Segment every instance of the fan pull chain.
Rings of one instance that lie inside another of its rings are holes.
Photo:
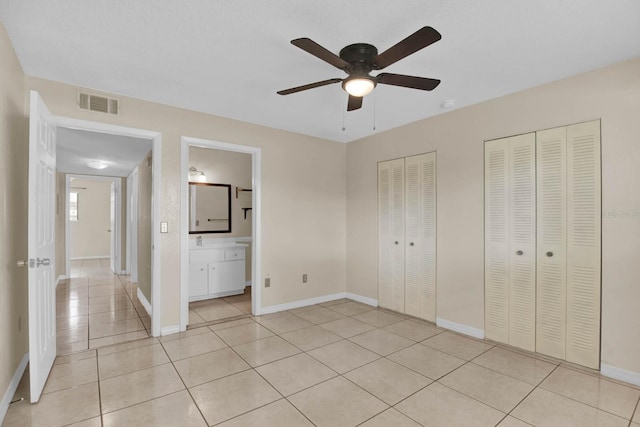
[[[343,108],[342,110],[342,129],[341,129],[343,132],[346,131],[345,122],[345,114],[346,114]]]
[[[374,90],[373,97],[373,131],[377,130],[376,129],[376,95]]]

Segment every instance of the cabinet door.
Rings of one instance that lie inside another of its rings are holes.
[[[541,131],[536,133],[537,155],[537,296],[536,323],[536,351],[548,355],[561,359],[565,359],[566,325],[566,167],[566,127]]]
[[[189,265],[189,297],[198,297],[203,296],[208,294],[208,265],[204,263],[193,263]]]
[[[599,370],[600,346],[601,251],[601,183],[600,148],[600,121],[593,121],[567,127],[567,280],[567,303],[566,360]]]
[[[406,208],[405,225],[406,230],[405,247],[405,313],[420,318],[435,322],[436,312],[436,195],[436,153],[428,153],[421,155],[405,158],[405,204]]]
[[[245,270],[245,265],[243,260],[236,261],[228,261],[213,263],[209,264],[209,294],[215,294],[226,293],[243,290],[245,286],[245,278],[244,274]]]
[[[509,137],[485,142],[485,333],[487,338],[499,342],[508,343],[509,336],[508,297],[508,288],[509,238],[508,234],[509,224],[509,196],[508,185],[509,179],[508,156],[508,147]]]
[[[378,258],[379,306],[404,313],[404,237],[405,233],[404,224],[405,209],[404,190],[404,159],[399,159],[378,163],[378,201],[379,237],[378,241],[379,253]]]
[[[508,292],[509,344],[521,348],[531,351],[535,351],[536,289],[536,200],[535,133],[530,133],[510,138],[508,148],[509,196],[509,270],[508,275],[509,283]]]

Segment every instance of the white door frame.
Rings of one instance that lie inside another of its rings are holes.
[[[120,177],[101,176],[95,175],[71,174],[66,174],[65,201],[65,205],[64,209],[65,219],[65,273],[67,278],[71,277],[70,263],[71,259],[70,252],[71,248],[70,239],[70,232],[71,222],[69,216],[69,207],[71,187],[71,178],[110,182],[114,184],[117,195],[121,195],[121,181]],[[122,262],[120,258],[122,246],[122,240],[121,236],[122,222],[121,207],[122,205],[121,196],[116,196],[115,203],[115,225],[111,232],[115,233],[115,247],[111,252],[115,253],[117,260],[117,274],[123,274],[121,267]],[[110,245],[113,245],[113,237],[110,237]]]
[[[127,176],[127,207],[126,216],[127,262],[126,273],[130,275],[130,280],[136,284],[138,280],[137,273],[138,269],[137,262],[137,248],[138,240],[137,236],[138,226],[138,221],[133,219],[138,217],[138,166]]]
[[[181,239],[180,298],[180,330],[185,331],[188,324],[189,286],[188,280],[189,262],[189,240],[188,223],[189,208],[188,190],[189,146],[195,146],[251,154],[252,158],[252,239],[252,311],[252,315],[260,315],[262,310],[261,301],[261,175],[261,152],[260,148],[182,136],[181,141],[181,222],[180,235]]]
[[[159,336],[161,329],[161,282],[160,212],[161,170],[161,132],[126,127],[65,117],[57,116],[56,119],[58,127],[80,130],[148,139],[152,140],[152,254],[151,303],[152,307],[151,320],[151,336]]]

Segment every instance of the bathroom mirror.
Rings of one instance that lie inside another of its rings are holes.
[[[227,184],[201,183],[191,182],[189,185],[189,234],[214,233],[226,233],[231,232],[231,185]]]

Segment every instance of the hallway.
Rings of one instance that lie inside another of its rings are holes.
[[[111,272],[109,258],[71,261],[71,278],[60,282],[56,289],[57,333],[57,356],[137,339],[150,337],[151,319],[137,297],[137,284],[131,283],[129,275],[116,275]]]

